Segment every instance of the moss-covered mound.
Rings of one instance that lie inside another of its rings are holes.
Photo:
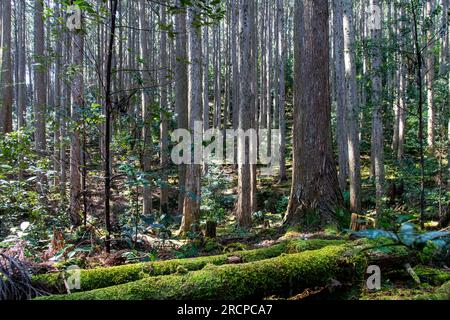
[[[420,295],[419,295],[413,298],[416,300],[450,300],[450,281],[448,281],[432,293]]]
[[[333,240],[292,240],[275,245],[271,247],[214,256],[153,262],[87,270],[81,270],[80,275],[80,279],[81,289],[72,291],[86,291],[108,287],[127,283],[150,277],[174,274],[181,270],[192,271],[200,270],[208,265],[222,265],[229,264],[231,256],[239,258],[232,260],[246,263],[268,259],[279,256],[283,253],[297,253],[309,250],[316,250],[327,246],[343,244],[345,241]],[[64,278],[64,273],[54,273],[34,277],[34,282],[52,293],[65,293]]]
[[[293,294],[305,288],[328,285],[332,279],[342,282],[352,281],[361,278],[367,264],[366,256],[361,254],[355,254],[355,249],[347,245],[330,246],[317,250],[293,254],[283,254],[278,257],[249,263],[217,266],[209,265],[202,270],[190,272],[183,275],[175,274],[166,276],[148,277],[136,281],[101,289],[65,295],[43,297],[39,299],[60,300],[175,300],[180,299],[193,300],[216,299],[235,300],[248,298],[257,299],[273,295]]]

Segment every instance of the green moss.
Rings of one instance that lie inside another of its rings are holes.
[[[439,287],[433,287],[428,284],[423,284],[416,288],[386,288],[383,290],[377,292],[365,294],[360,300],[450,300],[450,281],[445,283]]]
[[[294,241],[284,242],[268,248],[264,248],[246,251],[235,252],[232,254],[226,254],[214,256],[153,262],[128,265],[115,267],[91,269],[92,270],[81,270],[80,277],[81,291],[85,291],[117,285],[135,281],[142,279],[146,277],[168,275],[173,274],[178,272],[178,267],[182,266],[185,270],[190,271],[200,270],[208,264],[217,265],[223,265],[228,263],[228,257],[231,255],[240,257],[243,263],[261,260],[276,257],[285,252],[291,253],[317,249],[330,245],[343,243],[343,241],[309,240],[296,240]],[[40,275],[34,277],[34,282],[44,287],[49,291],[53,293],[64,293],[65,289],[61,273],[56,273],[52,274]]]
[[[338,246],[330,246],[317,250],[287,255],[255,262],[235,265],[224,265],[192,272],[185,275],[173,275],[153,277],[148,277],[141,280],[111,287],[67,295],[44,297],[40,299],[59,300],[63,299],[76,300],[173,300],[181,299],[192,300],[216,299],[235,300],[248,298],[257,299],[276,294],[280,295],[287,294],[309,287],[326,286],[332,278],[341,281],[347,281],[363,275],[355,271],[355,264],[366,263],[362,260],[353,260],[350,247],[343,245]]]
[[[416,273],[422,282],[428,283],[432,285],[441,285],[446,282],[450,280],[450,272],[448,272],[435,268],[428,267],[424,266],[418,266],[414,268],[415,273]]]
[[[220,245],[219,244],[215,239],[207,238],[205,241],[204,247],[204,251],[208,253],[211,252],[216,251],[220,249]]]
[[[238,242],[229,244],[227,246],[226,245],[223,251],[226,252],[232,253],[233,252],[239,251],[243,251],[247,250],[247,245]]]
[[[415,297],[414,296],[414,300],[450,300],[450,281],[448,281],[432,293],[428,294],[419,295]]]

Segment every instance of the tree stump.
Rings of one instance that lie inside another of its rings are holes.
[[[206,225],[205,237],[210,238],[216,238],[217,223],[212,221],[208,221],[207,220]]]

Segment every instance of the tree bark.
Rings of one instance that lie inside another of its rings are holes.
[[[186,25],[186,12],[181,12],[175,15],[176,41],[176,54],[175,77],[175,106],[177,117],[177,129],[188,129],[188,65],[186,62],[188,59],[186,38],[187,40]],[[179,212],[182,213],[185,193],[186,171],[186,165],[179,165],[179,185],[178,196]],[[180,6],[180,1],[177,1],[177,5]]]
[[[34,107],[35,133],[35,140],[36,150],[40,155],[44,155],[46,151],[46,103],[47,105],[46,96],[45,84],[46,74],[46,69],[44,49],[44,20],[43,13],[44,15],[43,0],[35,0],[34,31],[34,98],[35,96]],[[44,174],[38,174],[37,185],[38,192],[43,192],[43,186],[46,180]]]
[[[26,27],[25,0],[20,0],[19,5],[20,18],[18,21],[19,25],[18,44],[19,67],[18,74],[18,85],[17,109],[18,129],[23,128],[25,124],[26,114],[26,100],[27,96],[26,73],[26,42],[25,37]]]
[[[347,190],[347,182],[349,170],[348,157],[348,139],[346,119],[347,114],[346,105],[346,92],[344,52],[344,28],[343,23],[344,5],[343,0],[335,0],[333,3],[333,34],[334,52],[335,74],[335,89],[337,108],[336,114],[337,118],[336,131],[338,151],[338,157],[339,169],[338,174],[339,184],[342,191]]]
[[[71,88],[71,98],[72,102],[71,107],[71,119],[73,124],[71,134],[70,163],[70,219],[73,226],[77,227],[81,225],[81,205],[82,201],[81,184],[81,142],[80,138],[81,132],[81,114],[84,107],[83,82],[84,71],[83,73],[84,40],[83,29],[80,30],[75,30],[72,37],[73,41],[72,51],[72,64],[76,69],[75,77],[73,78]]]
[[[168,109],[168,69],[169,67],[167,59],[168,54],[167,45],[167,32],[161,30],[160,49],[160,55],[161,59],[160,74],[159,76],[161,93],[160,98],[160,107],[161,111],[160,116],[161,120],[160,129],[160,163],[162,171],[162,175],[161,180],[162,184],[160,188],[160,210],[161,214],[168,214],[168,177],[167,170],[169,166],[169,154],[168,131],[168,121],[167,117]],[[162,25],[166,25],[167,21],[166,6],[167,2],[163,1],[160,7],[160,17]]]
[[[1,5],[3,6],[2,15],[2,70],[1,74],[2,94],[2,103],[0,111],[0,132],[5,133],[12,132],[12,115],[13,93],[13,79],[12,52],[11,45],[12,47],[11,32],[11,0],[4,0]]]
[[[377,223],[379,222],[382,212],[382,200],[384,193],[384,181],[385,177],[384,162],[384,138],[383,133],[382,110],[383,109],[381,67],[382,55],[381,51],[382,31],[381,29],[372,29],[372,39],[374,43],[373,51],[372,66],[373,71],[372,88],[373,111],[372,118],[372,163],[374,170],[376,193],[376,201]],[[377,0],[371,0],[373,6],[377,6],[381,8],[381,1]]]
[[[434,101],[434,91],[433,87],[435,75],[435,61],[433,48],[434,48],[433,42],[434,32],[433,23],[428,29],[426,39],[427,37],[426,70],[426,84],[427,96],[428,118],[428,125],[427,142],[429,151],[433,152],[435,145],[435,125],[436,119]],[[431,17],[434,9],[434,0],[426,0],[426,17]]]
[[[294,97],[293,178],[291,193],[285,225],[302,225],[309,228],[318,228],[337,223],[336,212],[338,208],[342,206],[343,199],[339,186],[333,155],[331,137],[331,114],[329,76],[329,22],[328,0],[307,0],[302,2],[296,2],[295,33],[295,69],[294,73],[295,81]]]
[[[189,38],[189,45],[188,56],[189,60],[188,77],[188,88],[189,95],[188,99],[189,119],[189,126],[193,134],[191,143],[195,144],[195,137],[202,136],[203,132],[202,123],[202,115],[203,111],[202,104],[202,67],[201,28],[195,24],[199,11],[199,7],[193,6],[188,9],[189,15],[189,30],[188,34]],[[185,185],[186,189],[185,193],[183,209],[183,216],[181,228],[182,233],[193,231],[198,231],[199,227],[201,192],[201,164],[197,163],[197,156],[194,154],[190,164],[187,164]]]
[[[285,108],[286,92],[285,73],[286,51],[285,17],[284,8],[285,4],[284,0],[278,0],[277,4],[278,24],[278,40],[279,72],[278,105],[279,112],[280,148],[280,163],[279,182],[282,183],[287,181],[286,163],[286,125]]]
[[[240,83],[249,85],[240,85],[240,92],[239,123],[238,129],[245,132],[251,128],[252,93],[251,86],[253,62],[252,58],[251,41],[251,36],[253,31],[254,25],[251,0],[241,0],[240,5],[240,38],[239,45]],[[246,144],[245,136],[242,133],[238,138],[238,197],[236,211],[236,219],[241,228],[250,228],[252,223],[251,173],[250,154],[250,146]],[[249,144],[253,143],[250,140]]]
[[[344,0],[343,24],[344,32],[344,50],[345,80],[346,86],[345,99],[347,119],[346,120],[349,173],[350,195],[350,210],[354,213],[360,213],[361,209],[361,173],[360,156],[359,119],[360,109],[358,105],[356,74],[356,68],[355,37],[353,15],[353,4],[352,0]]]
[[[147,182],[143,189],[143,215],[148,216],[152,214],[152,191],[151,182],[149,176],[151,172],[152,150],[153,141],[152,140],[151,126],[152,122],[150,89],[146,88],[150,83],[151,78],[149,61],[150,57],[148,45],[148,34],[149,26],[147,21],[145,0],[140,0],[139,16],[140,26],[140,49],[144,62],[141,66],[143,70],[142,75],[143,79],[142,100],[142,116],[144,120],[143,134],[144,141],[142,165],[143,170],[147,177]]]

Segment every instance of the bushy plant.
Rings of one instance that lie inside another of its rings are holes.
[[[0,140],[0,215],[1,219],[0,226],[0,235],[5,236],[6,230],[18,224],[25,219],[30,219],[37,218],[46,212],[41,196],[36,190],[36,180],[38,175],[48,176],[52,173],[46,169],[47,164],[43,161],[37,161],[37,156],[34,152],[30,133],[26,131],[16,131],[2,136]]]
[[[202,216],[204,220],[217,223],[222,222],[226,215],[227,211],[226,209],[229,204],[229,197],[225,193],[229,186],[230,180],[226,173],[218,167],[212,165],[208,167],[208,173],[205,175],[202,186],[201,209]]]

